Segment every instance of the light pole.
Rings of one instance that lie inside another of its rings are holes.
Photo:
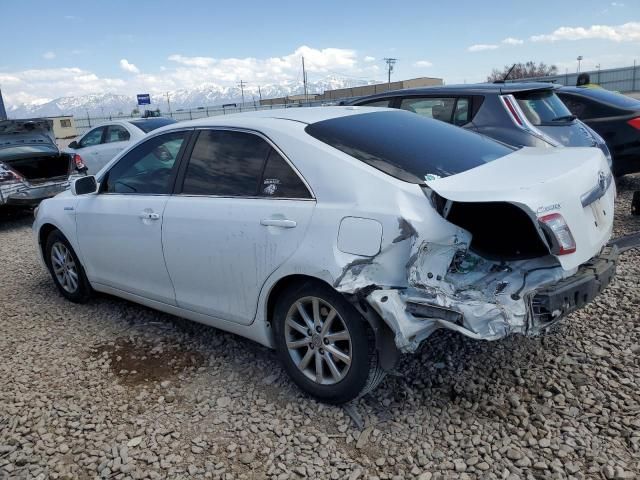
[[[582,57],[581,55],[577,57],[578,66],[577,71],[577,73],[580,73],[581,62],[583,59],[583,55]]]
[[[598,74],[597,78],[597,82],[595,83],[599,84],[600,82],[600,68],[601,68],[600,64],[597,64],[596,67]]]

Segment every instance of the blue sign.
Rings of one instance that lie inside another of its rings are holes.
[[[140,105],[149,105],[151,104],[150,95],[148,94],[138,94],[137,97],[137,104]]]

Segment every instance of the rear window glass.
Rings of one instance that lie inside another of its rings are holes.
[[[161,127],[171,124],[176,123],[176,121],[170,118],[156,118],[152,119],[136,120],[129,122],[131,123],[146,133]]]
[[[396,178],[413,183],[421,183],[428,179],[448,176],[463,172],[509,154],[513,149],[488,138],[436,120],[429,119],[404,111],[395,111],[373,112],[336,118],[315,123],[306,127],[306,132],[321,141]]]
[[[515,94],[515,97],[521,109],[529,121],[534,125],[555,124],[573,121],[574,117],[560,99],[552,90],[528,92]]]

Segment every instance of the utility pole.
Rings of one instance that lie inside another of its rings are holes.
[[[395,63],[397,62],[397,58],[384,58],[385,63],[387,64],[388,76],[388,90],[392,89],[391,88],[390,86],[391,80],[391,74],[394,68]]]
[[[309,103],[308,102],[307,85],[307,80],[306,73],[305,69],[304,56],[302,56],[302,68],[303,80],[304,92],[305,102]]]
[[[167,101],[169,116],[172,116],[170,101],[170,93],[167,91],[165,94]]]
[[[259,94],[260,104],[262,101],[261,88],[262,87],[258,86]]]
[[[581,65],[581,61],[583,60],[583,56],[581,55],[577,57],[578,66],[577,71],[577,73],[580,73]]]
[[[239,86],[241,90],[242,104],[244,104],[244,87],[246,86],[246,82],[245,82],[242,80],[241,79],[238,85]]]

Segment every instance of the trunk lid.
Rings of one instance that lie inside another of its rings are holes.
[[[0,121],[0,161],[15,160],[36,156],[47,155],[57,155],[60,153],[58,148],[55,143],[55,138],[53,132],[53,124],[52,120],[46,119],[26,119],[22,120],[10,120]]]
[[[534,220],[551,213],[560,213],[569,227],[576,242],[576,252],[557,256],[563,268],[567,271],[577,267],[597,254],[611,237],[613,222],[615,188],[610,170],[602,152],[595,148],[542,149],[525,147],[511,154],[459,174],[426,182],[427,186],[446,199],[456,202],[508,202],[520,207]],[[544,239],[543,231],[539,228],[540,235]]]

